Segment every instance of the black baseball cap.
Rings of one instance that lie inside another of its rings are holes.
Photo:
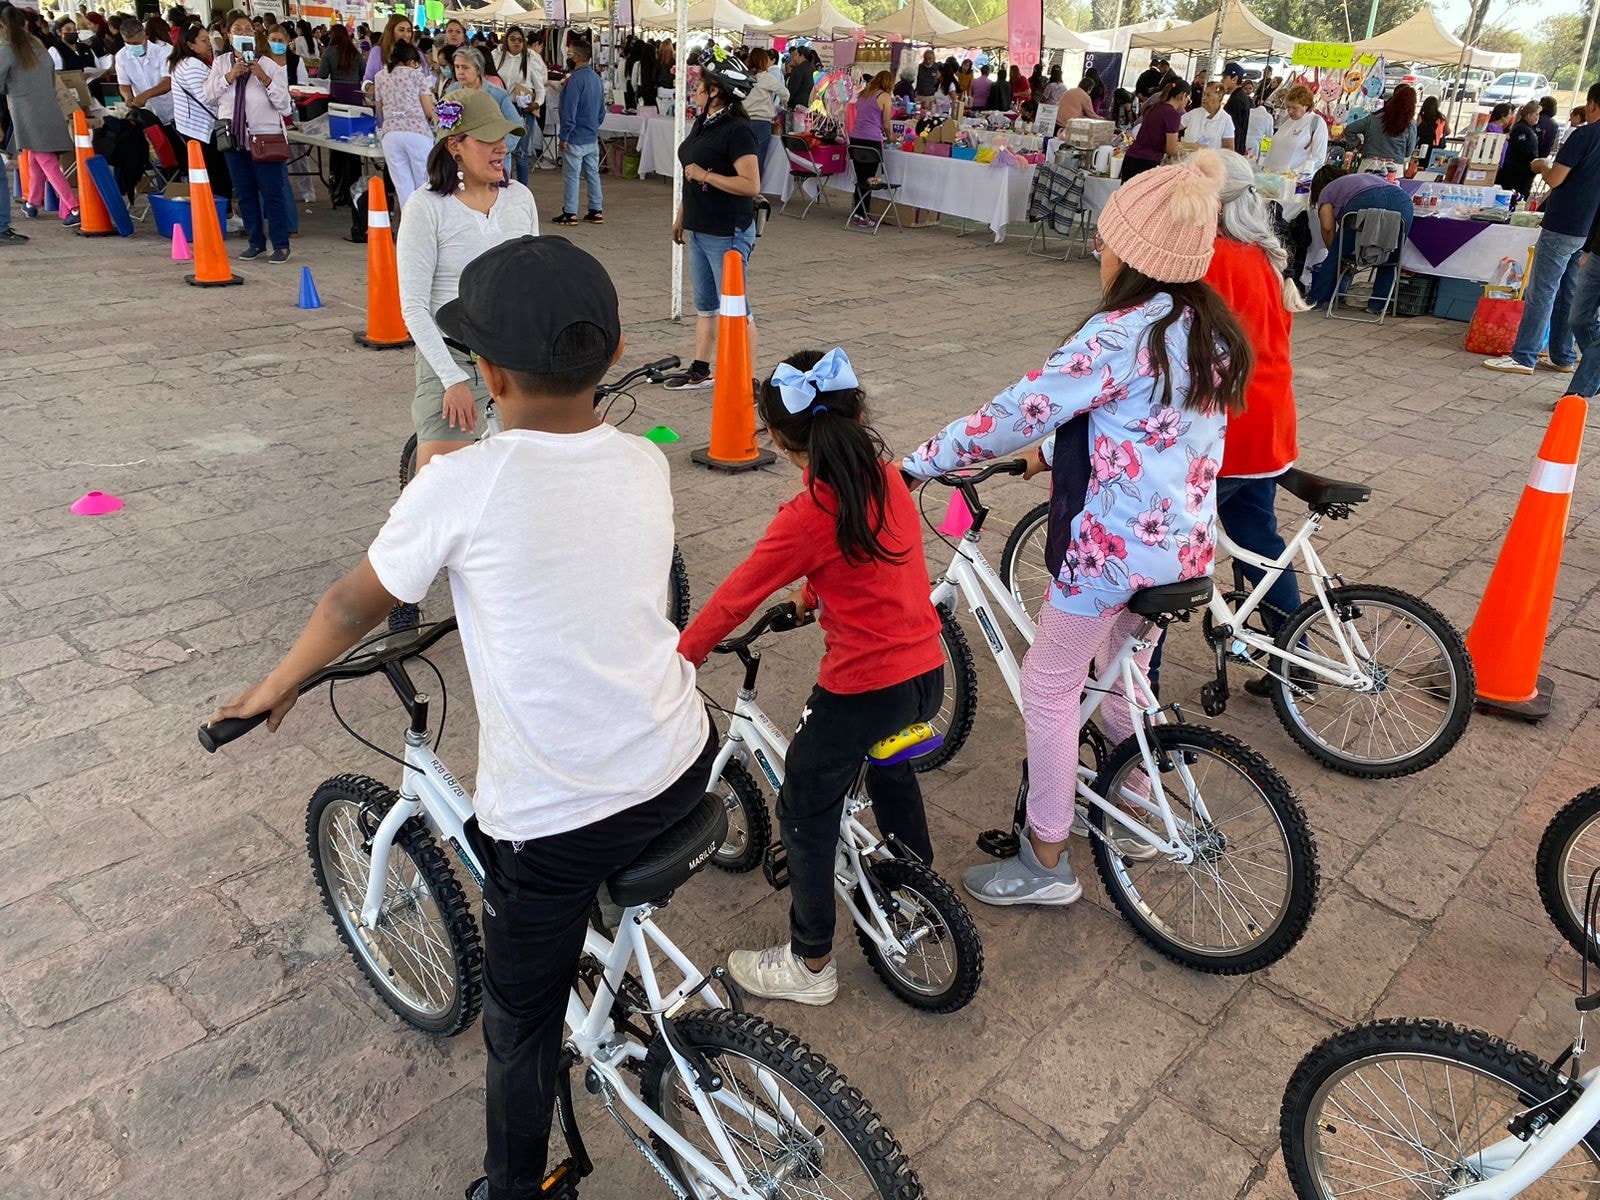
[[[434,319],[448,343],[503,368],[539,375],[578,372],[609,364],[621,342],[619,304],[614,286],[601,262],[563,237],[525,236],[490,249],[466,265],[462,273],[457,298],[442,305]],[[557,342],[567,330],[586,324],[602,333],[605,351],[585,350],[579,357],[558,351]]]
[[[1245,78],[1245,72],[1241,65],[1235,61],[1227,62],[1222,71],[1222,77]]]

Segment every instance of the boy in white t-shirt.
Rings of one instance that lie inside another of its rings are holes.
[[[487,1050],[485,1177],[467,1189],[473,1200],[516,1200],[541,1194],[565,1004],[599,884],[700,803],[710,774],[716,742],[666,606],[674,534],[667,462],[655,445],[597,420],[592,391],[622,351],[617,295],[601,263],[560,237],[524,238],[491,249],[465,267],[458,297],[435,317],[446,339],[477,357],[504,431],[424,467],[401,495],[362,563],[326,593],[294,648],[263,682],[221,707],[212,720],[268,712],[274,730],[295,702],[299,682],[355,644],[397,601],[420,602],[440,569],[446,567],[479,717],[480,739],[473,845],[484,865],[484,1034]]]

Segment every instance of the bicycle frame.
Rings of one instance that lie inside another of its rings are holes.
[[[1322,520],[1316,513],[1311,512],[1277,559],[1270,559],[1240,547],[1229,538],[1219,522],[1214,533],[1217,545],[1237,563],[1263,570],[1264,575],[1236,610],[1230,607],[1220,590],[1214,590],[1208,609],[1215,625],[1233,629],[1231,651],[1242,655],[1244,647],[1278,658],[1341,688],[1361,692],[1373,690],[1374,681],[1358,664],[1369,654],[1357,631],[1350,629],[1351,642],[1329,598],[1326,582],[1331,577],[1312,545],[1312,537],[1321,530]],[[1344,658],[1338,661],[1297,648],[1288,652],[1278,647],[1273,639],[1247,628],[1246,621],[1258,610],[1269,590],[1298,557],[1303,560],[1305,575],[1329,620],[1332,635]]]
[[[1195,849],[1185,842],[1166,795],[1146,730],[1147,724],[1167,724],[1167,718],[1134,654],[1150,647],[1147,627],[1127,641],[1086,687],[1088,698],[1081,710],[1080,721],[1086,725],[1093,718],[1110,689],[1099,685],[1099,680],[1120,677],[1124,694],[1144,719],[1131,722],[1156,803],[1124,789],[1114,803],[1094,792],[1095,772],[1080,762],[1076,796],[1084,804],[1098,807],[1123,828],[1124,836],[1132,836],[1183,864],[1192,861]],[[1023,708],[1020,686],[1020,667],[1013,649],[993,619],[991,601],[1030,647],[1036,629],[1020,602],[1004,584],[980,548],[981,530],[975,528],[964,535],[945,574],[934,586],[930,599],[940,610],[952,611],[958,591],[977,621],[1019,711]],[[1199,821],[1209,821],[1209,814],[1185,763],[1176,766],[1188,792],[1188,803]],[[1149,828],[1126,817],[1118,803],[1146,811],[1161,820],[1167,838],[1162,842]]]
[[[592,928],[586,931],[584,951],[602,965],[604,983],[586,1008],[575,988],[569,993],[566,1009],[567,1043],[591,1073],[608,1109],[621,1121],[612,1104],[618,1102],[667,1145],[700,1178],[736,1200],[764,1200],[764,1193],[753,1187],[717,1113],[718,1107],[734,1111],[776,1138],[793,1138],[799,1117],[771,1085],[766,1088],[766,1100],[788,1124],[778,1121],[766,1108],[749,1103],[724,1089],[710,1094],[693,1084],[694,1072],[662,1031],[662,1038],[722,1159],[713,1162],[645,1104],[621,1074],[623,1064],[645,1058],[648,1048],[627,1035],[619,1036],[611,1017],[612,1000],[630,967],[636,971],[648,1001],[648,1015],[657,1029],[694,996],[712,1008],[726,1007],[708,979],[651,919],[656,905],[640,905],[624,910],[615,942]],[[482,890],[484,871],[466,838],[465,823],[473,814],[470,796],[428,746],[425,732],[408,731],[405,754],[406,768],[398,800],[385,815],[373,836],[369,874],[360,917],[363,928],[374,928],[379,921],[394,837],[409,818],[424,814]],[[681,982],[663,994],[650,951],[654,950],[682,974]],[[636,1141],[636,1146],[659,1168],[647,1146]]]
[[[870,804],[859,779],[847,798],[841,820],[834,870],[834,887],[856,924],[884,955],[894,959],[905,959],[911,947],[896,936],[872,888],[863,885],[868,877],[865,861],[892,857],[886,846],[857,818]],[[759,706],[753,689],[742,689],[734,708],[728,733],[714,763],[708,787],[713,788],[728,764],[736,759],[747,765],[752,759],[776,795],[781,789],[789,741]],[[859,891],[866,911],[856,903],[855,892]]]

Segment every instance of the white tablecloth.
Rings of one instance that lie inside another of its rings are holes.
[[[898,199],[900,206],[928,210],[985,224],[993,231],[995,243],[1005,240],[1007,224],[1025,222],[1034,171],[966,160],[907,153],[890,147],[885,153],[888,178],[900,184]],[[827,178],[829,188],[850,194],[854,188],[853,169]]]
[[[640,164],[639,171],[641,178],[653,174],[669,178],[677,172],[676,144],[673,139],[674,121],[669,117],[655,117],[645,121],[640,138]],[[787,198],[790,191],[789,165],[779,137],[775,134],[769,143],[766,158],[762,165],[762,191],[766,194]]]
[[[1491,224],[1454,253],[1437,264],[1430,263],[1408,240],[1402,250],[1401,267],[1414,272],[1472,281],[1487,282],[1491,280],[1503,259],[1509,258],[1522,267],[1526,266],[1528,251],[1538,239],[1538,228]]]

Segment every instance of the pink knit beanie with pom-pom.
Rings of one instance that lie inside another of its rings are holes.
[[[1227,174],[1218,151],[1199,150],[1179,164],[1147,170],[1118,188],[1103,208],[1098,224],[1101,240],[1123,261],[1156,281],[1177,283],[1199,280],[1210,266],[1216,234],[1221,189]]]

